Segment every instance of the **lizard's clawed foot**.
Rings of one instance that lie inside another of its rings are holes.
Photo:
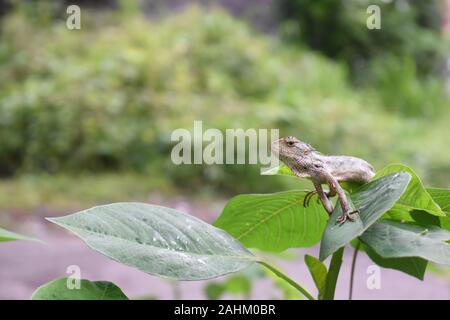
[[[350,221],[354,221],[354,218],[350,215],[357,213],[359,213],[359,210],[353,210],[355,211],[347,212],[343,213],[342,215],[337,218],[336,222],[340,225],[341,225],[348,220]]]
[[[316,194],[317,194],[317,191],[314,190],[309,192],[305,195],[303,202],[303,206],[306,207],[310,206],[309,205],[309,203],[312,197]],[[319,198],[318,197],[317,202],[319,202]]]
[[[303,202],[303,206],[308,208],[310,201],[315,194],[317,194],[319,193],[315,190],[308,192],[305,196]],[[330,192],[325,192],[326,197],[329,198],[333,196]],[[320,203],[320,197],[317,198],[317,203]]]

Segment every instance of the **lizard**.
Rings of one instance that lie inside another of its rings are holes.
[[[357,157],[347,156],[343,156],[325,155],[319,152],[310,145],[292,136],[288,136],[272,142],[271,147],[272,151],[277,154],[280,160],[291,169],[297,177],[304,178],[311,180],[316,190],[308,192],[304,199],[303,206],[308,206],[310,200],[315,193],[330,216],[334,209],[332,204],[329,198],[333,197],[337,194],[339,203],[342,209],[342,215],[337,219],[337,223],[342,224],[347,220],[354,221],[352,214],[359,213],[359,210],[351,210],[346,194],[339,182],[353,182],[361,184],[365,184],[373,178],[375,174],[373,166],[366,161]],[[327,184],[330,191],[323,191],[322,184]]]

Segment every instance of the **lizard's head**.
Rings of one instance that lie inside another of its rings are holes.
[[[301,141],[295,137],[291,136],[288,136],[272,142],[271,147],[272,151],[279,156],[279,158],[283,161],[291,158],[304,156],[314,150],[310,145]]]

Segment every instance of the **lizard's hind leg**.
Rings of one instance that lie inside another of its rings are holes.
[[[338,197],[339,204],[341,205],[342,211],[342,215],[337,218],[337,223],[341,225],[342,224],[347,220],[354,221],[352,214],[356,213],[360,213],[358,209],[353,211],[350,210],[350,206],[346,195],[345,192],[340,185],[336,179],[330,175],[328,178],[328,183],[331,192],[331,190],[335,193],[337,193]]]

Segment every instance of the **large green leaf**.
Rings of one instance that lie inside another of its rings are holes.
[[[448,212],[450,212],[450,189],[438,188],[426,188],[427,191],[433,199],[435,203],[437,203],[443,211]]]
[[[336,223],[336,219],[343,213],[340,205],[335,205],[335,208],[329,220],[325,231],[322,238],[320,250],[320,260],[323,260],[340,248],[344,246],[352,240],[359,236],[386,212],[389,210],[400,197],[405,190],[410,180],[410,175],[407,173],[393,173],[366,184],[353,193],[349,199],[353,207],[359,209],[359,214],[354,214],[354,221],[348,221],[340,225]]]
[[[115,260],[130,266],[135,267],[145,272],[179,280],[196,280],[212,278],[240,270],[252,264],[258,259],[237,241],[224,231],[214,227],[194,217],[173,209],[159,206],[140,203],[117,203],[93,208],[60,218],[53,218],[49,220],[69,230],[81,238],[93,249],[98,251]]]
[[[342,247],[337,250],[333,255],[330,262],[329,267],[327,274],[326,282],[324,291],[323,296],[323,300],[333,300],[335,294],[338,276],[339,276],[341,265],[342,267],[344,248]]]
[[[228,202],[220,216],[215,223],[216,226],[225,230],[235,237],[247,247],[256,248],[267,251],[282,251],[289,248],[298,247],[309,247],[319,241],[325,227],[328,216],[322,206],[313,199],[306,209],[302,204],[307,191],[289,191],[271,194],[258,194],[240,195],[233,198]]]
[[[420,179],[414,171],[410,168],[404,165],[400,164],[392,164],[378,171],[374,179],[390,174],[397,172],[408,172],[411,176],[411,180],[409,183],[407,188],[401,198],[397,201],[397,205],[402,205],[407,207],[411,209],[423,210],[428,212],[431,214],[439,216],[445,216],[445,214],[427,191],[423,185]]]
[[[69,288],[72,283],[73,279],[62,278],[60,279],[54,280],[39,287],[33,294],[31,298],[33,300],[128,300],[127,296],[123,293],[121,289],[111,282],[103,281],[97,281],[93,282],[84,279],[80,280],[80,288]]]
[[[430,225],[439,227],[441,226],[440,219],[445,217],[441,217],[429,214],[425,211],[421,210],[411,210],[409,212],[414,221],[413,223],[426,227],[430,226]],[[403,222],[407,222],[405,221],[400,221]]]
[[[395,204],[392,208],[383,215],[383,218],[400,221],[405,222],[413,222],[415,221],[411,214],[410,210],[407,207],[400,205]]]
[[[428,262],[427,260],[417,257],[386,258],[381,256],[374,251],[371,247],[364,243],[362,243],[361,249],[367,253],[371,260],[381,267],[386,268],[398,270],[405,273],[415,277],[421,280],[423,280],[426,269]]]
[[[450,230],[450,215],[447,215],[447,217],[439,217],[440,219],[440,223],[441,227],[447,230]]]
[[[396,221],[382,220],[372,226],[361,236],[361,240],[377,252],[380,256],[388,258],[409,257],[418,257],[442,264],[450,264],[450,232],[435,226],[431,226],[425,227],[408,223],[401,223]]]
[[[450,230],[450,214],[447,213],[446,216],[438,216],[430,214],[427,212],[422,210],[408,209],[407,207],[394,205],[384,216],[383,218],[403,222],[409,222],[414,223],[425,226],[428,225],[433,225],[438,226],[447,230]]]
[[[7,229],[0,228],[0,242],[14,241],[17,240],[25,240],[40,241],[40,240],[30,237],[23,235],[11,231],[5,230]]]
[[[306,254],[304,258],[306,264],[309,270],[318,291],[318,299],[322,301],[323,297],[326,285],[327,273],[327,269],[326,267],[321,261],[314,257]]]
[[[450,230],[450,189],[436,188],[427,188],[427,192],[431,195],[433,199],[441,208],[446,214],[446,216],[444,217],[439,217],[441,227],[447,230]]]

